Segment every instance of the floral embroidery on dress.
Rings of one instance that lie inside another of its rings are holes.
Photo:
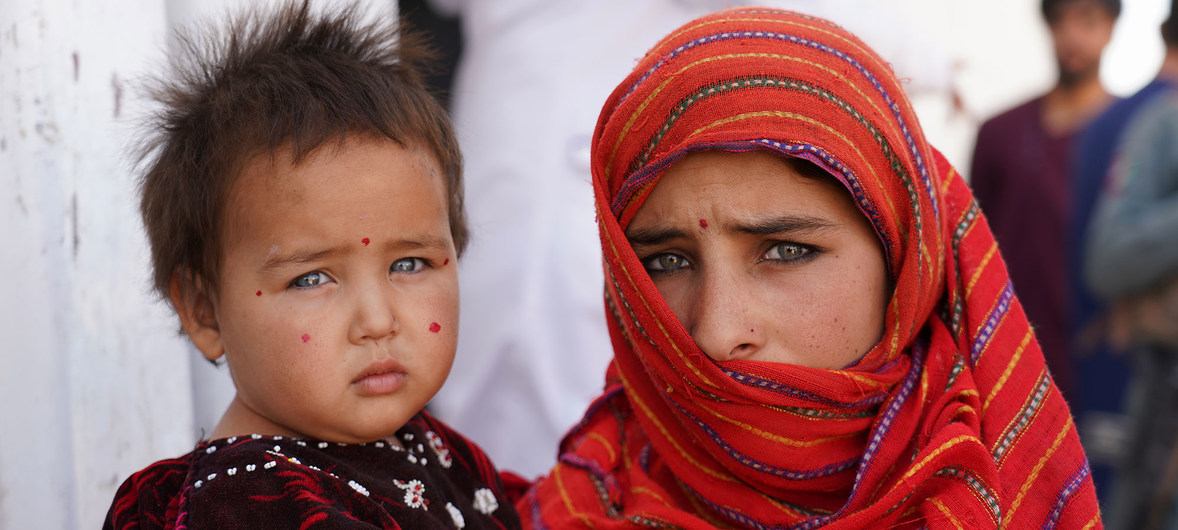
[[[488,515],[497,510],[499,505],[493,492],[487,488],[480,488],[475,491],[473,503],[475,509],[484,514]]]
[[[414,479],[409,481],[393,480],[394,485],[401,489],[405,490],[404,503],[411,508],[419,508],[426,509],[430,501],[424,497],[425,487],[423,483],[419,480]]]
[[[449,450],[444,446],[442,438],[433,431],[426,431],[425,434],[430,446],[438,457],[439,462],[443,468],[449,469],[452,464],[452,458]]]
[[[464,517],[459,509],[452,504],[448,502],[446,505],[446,509],[449,513],[453,521],[456,528],[461,529],[465,527],[465,522]]]

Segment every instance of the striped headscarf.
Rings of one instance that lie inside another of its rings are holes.
[[[789,12],[764,9],[733,9],[694,20],[656,44],[606,102],[593,139],[593,176],[606,272],[606,305],[615,353],[604,393],[563,441],[557,466],[520,501],[525,527],[650,527],[853,528],[918,527],[1097,527],[1101,524],[1087,462],[1066,404],[1053,383],[985,221],[963,179],[925,139],[910,104],[888,64],[848,32],[827,21]],[[715,362],[700,350],[659,294],[623,232],[664,171],[689,152],[708,149],[736,152],[763,150],[816,163],[844,185],[881,238],[893,292],[887,304],[882,340],[850,369],[832,370],[754,361]]]

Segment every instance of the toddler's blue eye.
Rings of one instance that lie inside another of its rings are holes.
[[[644,260],[643,264],[646,269],[651,272],[670,272],[690,266],[686,258],[678,254],[670,253],[662,253]]]
[[[809,247],[796,243],[785,242],[774,245],[765,255],[764,259],[772,260],[787,261],[794,260],[808,255],[811,251]]]
[[[394,262],[390,268],[390,272],[414,272],[424,268],[424,261],[419,258],[404,258]]]
[[[290,285],[294,287],[303,288],[307,288],[317,286],[328,282],[330,279],[326,274],[320,271],[316,271],[298,277],[293,280]]]

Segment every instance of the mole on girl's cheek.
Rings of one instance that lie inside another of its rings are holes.
[[[361,240],[361,242],[366,246],[368,246],[370,243],[370,239],[366,237]]]
[[[434,333],[438,333],[441,329],[441,325],[436,322],[432,322],[429,327],[429,330]]]
[[[708,222],[704,219],[699,219],[699,224],[701,228],[706,229],[708,226]]]
[[[310,338],[309,334],[304,333],[301,337],[303,343],[304,342],[305,343],[309,341],[311,337]]]

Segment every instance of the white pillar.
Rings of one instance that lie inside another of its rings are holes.
[[[131,131],[129,120],[138,109],[131,80],[147,69],[145,59],[159,60],[165,29],[164,5],[157,0],[114,2],[25,1],[0,0],[0,242],[0,277],[6,280],[0,315],[0,528],[99,528],[118,485],[128,474],[160,458],[180,454],[193,446],[188,356],[169,312],[148,292],[147,253],[138,218],[135,183],[125,154]]]

